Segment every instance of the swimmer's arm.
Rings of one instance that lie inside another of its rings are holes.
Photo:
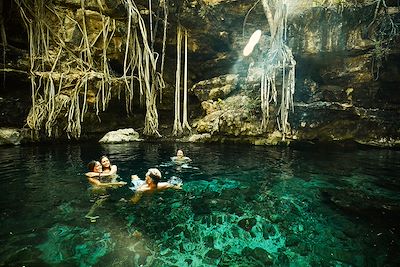
[[[174,185],[171,184],[166,182],[160,182],[159,184],[158,182],[157,189],[161,190],[170,189],[182,189],[182,184]]]
[[[100,176],[109,176],[116,175],[117,171],[117,167],[116,165],[112,165],[109,171],[107,170],[102,172]]]
[[[85,174],[88,177],[99,177],[110,176],[116,173],[111,173],[111,171],[109,172],[100,172],[102,173],[94,172],[89,172]],[[114,171],[116,172],[116,168]],[[115,164],[114,166],[116,167]]]
[[[117,173],[117,166],[116,165],[112,165],[111,168],[111,170],[106,174],[108,175],[112,175]]]
[[[91,177],[88,177],[88,180],[92,185],[99,186],[101,185],[101,182],[98,180],[94,178],[93,177],[95,177],[95,176]]]
[[[101,173],[95,172],[89,172],[85,174],[86,176],[90,178],[93,177],[100,177]]]
[[[136,175],[131,175],[131,180],[139,180],[139,177]]]
[[[125,182],[121,181],[119,182],[114,182],[106,183],[102,183],[103,185],[108,186],[114,187],[115,186],[122,186],[128,184]]]
[[[94,178],[90,177],[88,177],[89,182],[94,185],[96,186],[103,187],[117,187],[126,185],[127,183],[122,181],[120,182],[101,183],[100,181]]]

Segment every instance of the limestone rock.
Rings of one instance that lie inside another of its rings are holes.
[[[272,145],[283,144],[284,142],[282,139],[282,134],[277,130],[273,132],[269,134],[268,134],[266,138],[262,138],[254,140],[253,144],[256,145]],[[287,142],[289,142],[288,140]]]
[[[18,145],[20,144],[23,137],[21,134],[19,129],[13,128],[0,128],[0,145],[12,144],[13,145]]]
[[[139,134],[135,130],[131,128],[126,128],[128,129],[120,129],[116,131],[113,131],[109,132],[102,137],[99,141],[101,143],[120,143],[136,141],[141,141],[140,137],[139,139]]]
[[[231,136],[254,136],[260,134],[260,124],[256,117],[251,113],[251,109],[254,105],[253,100],[244,95],[238,95],[227,98],[226,100],[210,101],[203,102],[202,106],[207,115],[195,123],[194,124],[198,133],[208,133],[212,135],[215,134]]]
[[[238,74],[227,74],[223,75],[207,80],[201,81],[194,85],[191,89],[201,101],[212,100],[216,100],[225,98],[228,95],[235,89],[238,82]]]
[[[190,137],[188,141],[191,142],[203,142],[207,141],[211,139],[211,135],[209,133],[206,133],[202,134],[195,134]]]

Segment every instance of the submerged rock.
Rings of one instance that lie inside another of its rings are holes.
[[[254,261],[254,263],[252,263],[252,266],[269,266],[273,264],[272,258],[267,251],[259,247],[252,249],[248,247],[245,247],[242,252],[242,255],[245,257],[250,259]]]
[[[250,231],[254,226],[256,223],[256,219],[252,218],[243,218],[245,219],[241,219],[238,223],[238,226],[244,230],[246,231]]]
[[[43,252],[41,258],[47,263],[51,265],[58,264],[65,262],[75,263],[81,266],[94,266],[99,260],[102,257],[112,250],[113,250],[114,246],[109,233],[98,231],[93,228],[89,229],[64,225],[56,225],[48,230],[48,238],[46,242],[38,246],[39,250]]]
[[[322,192],[322,196],[326,199],[332,204],[346,212],[351,214],[352,216],[356,215],[375,220],[378,219],[384,218],[389,222],[396,223],[400,218],[400,204],[394,200],[382,197],[370,195],[361,191],[345,189],[324,189]]]

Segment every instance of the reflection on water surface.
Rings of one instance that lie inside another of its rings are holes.
[[[77,145],[2,147],[0,153],[2,165],[0,205],[1,211],[0,233],[1,239],[0,266],[139,266],[290,266],[400,266],[399,254],[400,184],[398,177],[400,162],[400,151],[381,150],[305,149],[227,145],[208,145],[153,143],[133,143],[120,145],[83,144]],[[114,190],[95,212],[99,218],[93,224],[84,217],[94,203],[85,177],[86,163],[107,153],[113,164],[118,164],[120,178],[128,182],[132,173],[143,177],[148,168],[155,167],[160,169],[166,179],[174,175],[184,180],[183,191],[168,191],[143,198],[138,205],[133,206],[122,200],[131,198],[132,192],[126,188]],[[194,161],[188,165],[177,166],[169,161],[179,147]]]

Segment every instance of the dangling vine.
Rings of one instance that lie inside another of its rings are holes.
[[[271,45],[264,60],[262,77],[261,78],[261,99],[262,121],[262,129],[266,130],[270,116],[269,111],[269,103],[277,103],[278,92],[276,86],[276,80],[280,75],[282,82],[280,93],[281,97],[277,121],[278,129],[281,131],[283,140],[290,132],[290,125],[288,121],[288,115],[289,111],[293,110],[293,96],[295,88],[295,67],[296,63],[291,50],[284,42],[286,40],[287,20],[287,9],[285,0],[262,0],[263,7],[269,24],[271,37]]]
[[[100,1],[96,1],[99,6],[101,22],[101,29],[95,32],[88,28],[88,14],[94,12],[85,10],[85,0],[80,0],[80,8],[76,12],[77,20],[60,8],[56,8],[51,1],[39,0],[14,0],[18,5],[28,33],[30,60],[30,71],[32,106],[27,119],[27,125],[37,133],[44,128],[47,135],[51,136],[57,134],[60,123],[64,117],[66,121],[64,126],[68,137],[79,138],[81,133],[81,123],[87,110],[89,91],[95,92],[95,101],[96,115],[100,110],[105,111],[112,96],[112,87],[118,88],[124,84],[127,114],[132,113],[132,109],[135,81],[139,84],[140,96],[146,99],[146,112],[144,134],[151,135],[158,135],[158,117],[156,105],[157,92],[165,86],[162,77],[156,68],[158,55],[151,49],[147,40],[147,32],[145,24],[138,9],[132,0],[122,0],[128,12],[128,19],[124,65],[124,71],[122,77],[112,76],[109,69],[107,55],[108,47],[112,40],[116,29],[116,21],[102,14],[103,8]],[[62,27],[65,21],[64,17],[79,29],[81,38],[80,42],[65,42],[66,31]],[[97,49],[95,45],[101,46],[100,61],[93,60]],[[153,34],[150,23],[151,40],[154,38]],[[58,51],[57,55],[52,51]]]
[[[191,128],[188,122],[187,114],[188,90],[187,85],[188,65],[188,53],[187,49],[188,37],[187,31],[185,28],[184,36],[185,40],[184,55],[184,90],[183,109],[183,118],[182,127],[187,129],[191,132]]]
[[[165,62],[165,57],[166,43],[167,35],[168,9],[168,5],[167,0],[160,0],[160,5],[162,5],[164,15],[163,34],[163,40],[161,57],[162,57],[161,61],[160,72],[160,76],[163,77],[164,66]],[[162,91],[163,87],[160,87],[160,102],[162,102]]]
[[[191,128],[188,122],[187,113],[188,92],[187,83],[187,74],[188,70],[187,66],[188,62],[187,53],[188,55],[187,48],[187,30],[185,29],[183,34],[184,36],[184,59],[183,66],[184,64],[183,79],[183,99],[182,108],[183,112],[182,116],[183,120],[181,123],[180,116],[181,109],[180,107],[181,103],[180,98],[180,91],[182,76],[181,69],[182,61],[181,63],[182,45],[182,30],[183,32],[182,26],[178,25],[177,30],[177,62],[176,75],[175,98],[175,116],[173,128],[173,135],[176,136],[182,134],[185,128],[191,132]]]
[[[124,75],[127,91],[133,94],[133,80],[129,84],[126,74],[130,69],[132,80],[134,71],[137,71],[140,90],[140,94],[143,95],[143,91],[146,98],[146,110],[144,134],[149,135],[160,135],[158,131],[158,116],[156,104],[157,91],[165,86],[162,78],[156,70],[158,54],[152,51],[147,41],[147,33],[145,23],[140,14],[140,13],[135,4],[132,0],[124,0],[128,13],[129,20],[128,25],[127,43],[124,64]],[[130,33],[132,26],[134,29],[134,45],[130,46]],[[141,44],[138,35],[137,30],[140,30]],[[137,19],[136,23],[132,22],[132,17]],[[130,58],[130,63],[127,65],[128,58]],[[143,51],[141,48],[143,45]]]
[[[177,52],[177,58],[176,75],[175,96],[175,113],[173,129],[173,134],[174,136],[179,135],[183,132],[182,125],[180,119],[180,93],[181,71],[181,53],[182,31],[182,27],[178,24],[177,31],[177,42],[176,46]]]

